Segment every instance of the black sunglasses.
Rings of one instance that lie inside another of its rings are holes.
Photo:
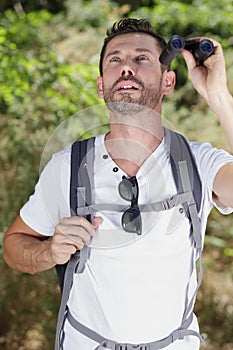
[[[131,201],[131,205],[129,209],[128,209],[123,213],[121,221],[123,229],[127,232],[134,233],[141,235],[142,227],[142,223],[140,211],[138,205],[138,201],[139,189],[137,180],[135,176],[128,178],[127,179],[124,175],[119,185],[118,190],[119,188],[119,193],[122,198],[128,201]]]

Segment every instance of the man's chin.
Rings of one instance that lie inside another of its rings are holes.
[[[107,103],[108,108],[112,111],[124,113],[125,112],[139,112],[146,108],[145,106],[135,101],[116,101],[118,102],[113,102]]]

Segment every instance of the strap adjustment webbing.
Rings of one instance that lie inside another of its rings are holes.
[[[115,350],[149,350],[149,347],[146,345],[138,345],[122,344],[118,344],[115,346]]]
[[[105,338],[96,332],[81,323],[74,318],[68,308],[67,313],[67,319],[72,326],[75,330],[96,342],[100,344],[93,350],[102,350],[106,349],[117,350],[159,350],[164,348],[179,339],[183,339],[186,336],[190,335],[197,336],[203,343],[203,339],[199,333],[195,331],[187,329],[192,324],[193,317],[193,313],[183,322],[181,326],[165,338],[154,342],[140,344],[120,343]]]
[[[158,212],[166,210],[169,210],[175,207],[184,203],[188,203],[186,204],[192,203],[192,191],[185,191],[187,192],[180,193],[164,200],[152,203],[142,204],[138,206],[141,213],[142,212]],[[100,211],[119,212],[123,212],[128,209],[128,205],[115,204],[109,203],[103,203],[99,204],[95,204],[87,206],[77,208],[77,215],[82,216],[89,215],[93,215],[95,212]]]

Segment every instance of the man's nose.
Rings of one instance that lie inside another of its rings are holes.
[[[121,69],[121,76],[134,76],[135,74],[135,70],[133,66],[133,62],[128,59],[123,65]]]
[[[133,69],[131,68],[125,68],[125,67],[121,69],[121,76],[129,76],[127,75],[131,76],[134,76],[135,75]]]

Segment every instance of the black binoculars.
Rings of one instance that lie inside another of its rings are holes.
[[[170,65],[171,61],[180,53],[182,49],[186,49],[190,51],[193,55],[195,59],[198,66],[203,65],[203,63],[207,57],[208,57],[212,54],[214,50],[214,47],[213,42],[207,39],[204,39],[200,41],[194,40],[185,40],[182,36],[178,35],[174,35],[170,40],[165,48],[162,52],[159,58],[160,62],[164,65]]]

